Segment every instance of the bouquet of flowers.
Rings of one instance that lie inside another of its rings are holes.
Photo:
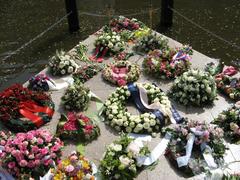
[[[160,49],[161,50],[169,48],[168,45],[168,40],[162,36],[152,32],[151,30],[148,35],[145,36],[140,39],[139,40],[135,47],[136,51],[140,52],[147,53],[156,49]]]
[[[116,60],[122,61],[123,60],[128,60],[132,55],[133,57],[134,53],[130,53],[126,52],[122,51],[124,52],[121,52],[115,55],[114,58]]]
[[[224,133],[222,129],[218,127],[204,123],[196,121],[189,121],[183,124],[180,124],[171,128],[166,128],[165,132],[171,133],[171,139],[168,145],[168,147],[165,153],[166,156],[174,165],[177,168],[187,176],[192,176],[206,171],[212,168],[216,168],[221,164],[224,153],[227,148],[225,147],[223,139],[223,135]]]
[[[240,100],[240,78],[237,78],[222,74],[219,74],[215,76],[215,79],[217,86],[218,89],[227,95],[232,99],[238,101]]]
[[[62,102],[65,108],[65,109],[70,110],[83,111],[87,109],[90,101],[90,92],[89,88],[83,86],[83,84],[78,83],[74,83],[74,84],[68,87],[65,93],[62,98]]]
[[[26,88],[19,84],[15,84],[0,93],[0,118],[3,123],[8,127],[15,131],[26,131],[37,128],[50,121],[53,115],[54,111],[54,104],[49,95],[48,95],[43,92],[32,91]]]
[[[95,175],[96,171],[93,167],[95,165],[93,164],[85,157],[79,153],[75,152],[72,152],[70,156],[66,159],[63,160],[59,162],[56,169],[52,169],[51,172],[53,177],[52,180],[61,180],[65,179],[82,180],[95,180],[94,173]]]
[[[78,83],[76,84],[83,83],[84,83],[96,75],[97,75],[98,72],[102,70],[102,67],[99,66],[95,64],[90,64],[83,66],[84,67],[78,69],[73,75],[74,82]]]
[[[9,131],[0,131],[0,159],[2,155],[3,156],[5,154],[1,154],[1,153],[4,148],[4,147],[6,144],[8,140],[12,135],[13,134]]]
[[[79,114],[72,112],[68,112],[67,116],[63,115],[62,115],[58,125],[57,128],[57,133],[61,138],[62,139],[77,140],[84,141],[84,142],[93,140],[97,138],[100,134],[100,129],[95,122],[86,116],[81,113]]]
[[[238,101],[238,102],[227,110],[224,111],[219,114],[217,118],[214,119],[214,123],[218,125],[223,128],[225,137],[229,138],[231,141],[231,142],[239,144],[240,142],[240,101]]]
[[[74,72],[75,72],[78,67],[78,66],[75,62],[75,61],[71,59],[71,56],[66,53],[65,52],[61,50],[62,51],[56,51],[56,55],[51,58],[49,64],[50,71],[52,75],[57,76],[61,76],[71,74]]]
[[[105,116],[105,123],[113,127],[118,131],[123,131],[128,133],[132,133],[131,132],[144,134],[145,133],[151,133],[154,137],[157,132],[161,131],[160,130],[160,121],[155,114],[148,112],[138,115],[132,115],[128,112],[126,107],[126,103],[130,98],[131,94],[127,86],[123,86],[116,89],[116,91],[112,93],[106,101],[104,105],[103,115]],[[164,92],[163,92],[157,87],[149,83],[142,84],[138,84],[143,86],[147,93],[148,101],[149,104],[155,103],[160,104],[160,108],[163,114],[164,118],[164,122],[168,122],[170,120],[171,108],[171,103],[168,99]]]
[[[140,164],[138,164],[137,159],[139,157],[147,156],[150,152],[147,146],[140,146],[141,143],[139,143],[135,140],[123,134],[124,135],[121,135],[120,139],[115,141],[107,147],[107,150],[100,164],[100,170],[104,177],[111,180],[114,179],[125,179],[130,180],[135,178],[141,170],[143,170],[144,166]]]
[[[123,31],[124,30],[134,31],[139,29],[140,28],[146,27],[145,26],[145,24],[141,22],[134,18],[130,19],[123,16],[119,16],[118,18],[115,18],[110,21],[109,26],[110,26],[112,31],[119,32]]]
[[[136,64],[134,64],[128,61],[116,61],[116,62],[109,64],[103,69],[103,71],[102,75],[104,79],[113,83],[114,84],[118,84],[119,86],[123,86],[130,82],[134,82],[135,81],[139,78],[140,74],[140,67]]]
[[[96,61],[101,62],[103,61],[103,57],[108,56],[110,56],[118,53],[124,50],[125,42],[121,40],[121,36],[119,35],[115,32],[106,32],[108,33],[103,33],[103,34],[99,36],[95,42],[95,47],[96,47],[94,55],[90,58],[93,60],[98,60]]]
[[[213,77],[208,73],[204,72],[200,70],[189,70],[180,76],[176,78],[173,85],[171,89],[171,95],[174,99],[182,104],[187,105],[191,104],[194,105],[201,106],[204,104],[208,103],[213,102],[216,96],[216,85]]]
[[[34,91],[48,91],[49,89],[48,81],[49,82],[51,82],[50,78],[44,74],[38,74],[38,75],[31,77],[28,82],[29,82],[28,88]],[[53,81],[52,83],[54,84]]]
[[[18,179],[30,179],[31,177],[35,178],[39,178],[39,176],[43,176],[47,173],[49,169],[53,167],[54,163],[56,163],[60,160],[59,158],[61,155],[61,150],[63,143],[58,138],[54,137],[48,132],[44,130],[33,130],[26,133],[19,133],[14,137],[10,137],[7,141],[2,152],[0,154],[1,158],[0,162],[1,166],[7,170],[11,174]]]
[[[75,59],[86,62],[90,60],[89,59],[87,55],[88,48],[86,44],[85,46],[82,42],[79,42],[79,44],[75,46],[72,50],[70,50],[69,54],[75,58]]]
[[[156,50],[149,52],[149,53],[145,59],[144,58],[143,65],[144,69],[147,74],[151,74],[158,78],[163,78],[161,79],[170,78],[174,78],[177,76],[181,75],[181,74],[189,69],[191,64],[191,59],[190,55],[192,55],[192,51],[191,47],[187,46],[182,46],[184,47],[173,49],[172,48],[161,50]]]

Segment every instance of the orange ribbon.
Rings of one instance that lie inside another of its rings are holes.
[[[19,106],[20,107],[19,112],[25,117],[30,120],[38,127],[39,127],[44,124],[44,122],[41,117],[33,113],[39,113],[41,112],[46,114],[50,117],[53,116],[54,111],[51,108],[47,107],[38,106],[35,102],[31,101],[27,101],[25,102],[21,102]]]

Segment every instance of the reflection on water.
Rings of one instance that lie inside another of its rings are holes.
[[[37,1],[33,0],[26,1],[22,0],[6,1],[0,0],[0,59],[1,63],[0,72],[0,90],[15,82],[24,82],[32,75],[43,69],[47,62],[49,57],[53,55],[56,49],[70,50],[78,41],[82,40],[108,22],[109,18],[92,16],[80,15],[79,19],[81,28],[79,34],[69,34],[66,20],[59,24],[59,25],[16,55],[13,56],[4,62],[1,59],[44,30],[65,14],[64,0],[50,0],[46,1],[42,0]],[[236,44],[240,44],[239,34],[240,24],[240,1],[236,0],[197,0],[175,0],[174,8],[195,22],[224,38]],[[174,24],[172,28],[164,32],[164,34],[180,42],[192,44],[193,48],[211,57],[220,59],[227,63],[233,60],[239,59],[239,49],[234,48],[199,29],[175,14],[174,15]],[[160,11],[154,11],[152,18],[149,18],[149,13],[144,13],[152,6],[154,8],[160,8],[161,1],[155,0],[78,0],[79,12],[91,12],[99,14],[106,14],[110,7],[113,14],[129,14],[143,12],[142,15],[134,16],[154,29],[158,26],[160,15]]]

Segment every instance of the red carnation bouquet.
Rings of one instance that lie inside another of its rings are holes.
[[[82,114],[83,113],[78,114],[74,112],[68,112],[67,116],[63,115],[62,115],[57,128],[57,133],[60,137],[61,139],[70,140],[75,140],[83,142],[87,142],[97,138],[100,134],[100,130],[96,123],[92,120],[86,116]]]

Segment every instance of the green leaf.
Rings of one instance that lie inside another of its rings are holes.
[[[77,153],[78,152],[83,155],[85,155],[85,146],[84,145],[80,143],[80,145],[79,143],[76,147],[77,149]]]

